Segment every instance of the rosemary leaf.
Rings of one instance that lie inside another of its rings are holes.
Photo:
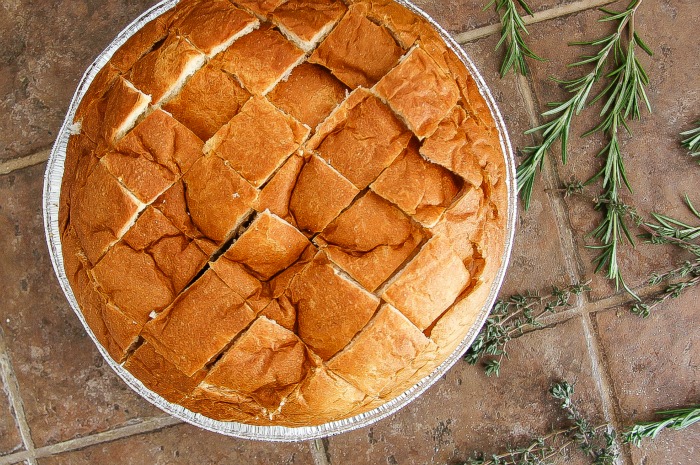
[[[695,423],[700,422],[700,405],[696,405],[690,407],[656,412],[657,416],[661,417],[659,420],[647,422],[637,423],[627,430],[622,435],[623,441],[627,443],[631,443],[640,448],[642,438],[649,438],[653,439],[662,431],[666,429],[679,430],[685,429]]]
[[[688,136],[684,139],[680,142],[689,152],[690,156],[695,157],[700,157],[700,120],[695,122],[696,127],[687,131],[680,133],[681,136]]]

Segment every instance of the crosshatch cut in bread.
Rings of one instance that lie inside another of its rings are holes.
[[[428,375],[456,349],[480,313],[502,261],[506,234],[507,194],[505,161],[494,119],[468,70],[426,20],[390,0],[183,0],[130,37],[97,74],[78,107],[68,145],[60,196],[59,225],[66,273],[86,323],[112,359],[161,397],[211,419],[256,425],[311,426],[356,416],[389,402]]]

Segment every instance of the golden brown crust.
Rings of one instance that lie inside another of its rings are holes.
[[[309,244],[305,236],[292,226],[277,216],[265,211],[257,216],[251,225],[246,230],[224,254],[227,259],[243,264],[263,278],[267,279],[287,268],[296,261]]]
[[[326,160],[344,176],[360,189],[367,187],[401,152],[409,142],[411,134],[389,108],[377,98],[364,89],[358,89],[351,94],[349,98],[320,125],[315,136],[310,139],[308,146],[317,150],[320,156]],[[357,156],[363,154],[362,162],[358,163]]]
[[[183,177],[186,210],[179,213],[190,217],[193,223],[203,235],[218,244],[223,243],[252,211],[252,207],[257,199],[257,190],[216,155],[208,155],[199,159]]]
[[[429,241],[382,294],[382,298],[397,308],[421,330],[430,326],[455,300],[468,285],[470,278],[469,273],[460,258],[453,250],[449,241],[441,236],[436,236]]]
[[[306,50],[310,50],[320,38],[328,32],[341,17],[346,10],[345,4],[338,0],[288,0],[272,12],[272,20],[285,34],[290,36]]]
[[[274,10],[280,5],[286,1],[284,0],[235,0],[234,3],[246,8],[254,12],[258,15],[264,17]]]
[[[279,110],[263,97],[253,97],[243,106],[239,112],[208,141],[205,149],[212,151],[225,160],[234,169],[253,185],[258,187],[267,181],[293,151],[297,149],[309,134],[309,129]]]
[[[431,230],[434,234],[446,237],[452,244],[454,250],[463,260],[472,256],[473,249],[472,244],[478,241],[483,231],[484,224],[487,220],[487,207],[484,200],[484,191],[479,188],[472,187],[466,189],[450,208],[445,212],[442,218]]]
[[[300,155],[295,153],[288,158],[285,162],[262,189],[255,207],[257,211],[262,211],[267,210],[293,224],[296,224],[290,213],[289,203],[301,171],[305,164],[305,159]]]
[[[421,139],[433,133],[438,124],[452,107],[456,104],[459,97],[458,88],[453,79],[449,78],[428,54],[419,48],[414,48],[400,63],[377,83],[375,90],[407,123],[416,135]]]
[[[396,205],[418,222],[427,227],[433,227],[447,207],[451,205],[461,188],[461,182],[457,176],[438,165],[428,162],[419,155],[417,144],[411,143],[407,148],[370,186],[373,191]]]
[[[149,204],[183,175],[202,154],[203,142],[186,127],[161,110],[155,110],[116,144],[115,148],[104,155],[102,161],[113,175],[143,203]]]
[[[208,64],[194,74],[185,84],[180,93],[164,105],[163,109],[172,114],[174,118],[181,122],[190,129],[201,139],[205,141],[212,137],[218,130],[240,111],[240,109],[250,97],[250,93],[245,90],[232,75],[224,72],[212,64]]]
[[[145,385],[149,389],[158,393],[170,402],[176,403],[180,402],[191,393],[206,375],[206,370],[200,370],[190,377],[178,370],[174,365],[157,353],[151,344],[144,342],[131,354],[124,364],[125,368]]]
[[[435,346],[427,337],[398,311],[390,305],[384,304],[374,318],[360,333],[351,344],[335,356],[328,364],[328,368],[370,396],[383,398],[389,400],[401,392],[395,392],[396,384],[405,383],[420,368],[434,356]],[[378,358],[376,354],[383,354]]]
[[[279,32],[274,29],[269,25],[264,25],[234,42],[231,46],[215,58],[214,62],[224,70],[232,74],[236,75],[246,89],[253,94],[264,95],[304,57],[304,52],[289,41]]]
[[[136,62],[129,73],[128,78],[136,88],[151,96],[153,102],[157,103],[171,95],[185,78],[193,73],[204,63],[205,55],[198,51],[184,38],[171,33],[159,47],[151,51]]]
[[[172,305],[146,324],[143,329],[142,335],[155,349],[160,354],[168,360],[187,376],[191,376],[203,367],[226,347],[230,341],[244,329],[254,318],[254,314],[239,295],[233,291],[212,271],[208,270],[191,286],[174,301]],[[207,333],[207,337],[204,341],[200,335]]]
[[[235,7],[227,0],[209,0],[205,1],[192,0],[188,1],[180,1],[175,9],[172,29],[188,39],[190,43],[210,57],[224,49],[238,36],[245,31],[257,26],[259,22],[255,17],[244,11]]]
[[[348,413],[360,410],[369,400],[364,393],[330,371],[323,367],[319,367],[301,383],[296,391],[289,396],[281,407],[279,415],[275,417],[275,423],[287,426],[307,426],[316,425],[344,418]]]
[[[296,226],[304,232],[313,233],[319,232],[345,208],[350,204],[359,191],[356,187],[320,158],[313,155],[301,170],[289,200],[289,210]]]
[[[135,34],[130,37],[113,55],[109,63],[117,69],[122,74],[127,74],[138,60],[151,51],[156,45],[167,37],[169,30],[168,30],[174,10],[170,10],[157,18],[148,23]]]
[[[308,61],[327,67],[339,79],[352,89],[361,86],[368,88],[373,85],[392,68],[395,66],[403,52],[386,29],[370,21],[355,8],[351,7],[335,28],[312,54]]]
[[[347,279],[339,275],[321,251],[316,257],[293,281],[289,290],[289,300],[297,307],[298,329],[298,336],[323,359],[327,360],[344,347],[363,326],[369,321],[379,304],[379,299]]]
[[[411,254],[424,238],[423,233],[401,211],[369,190],[323,230],[323,233],[315,239],[330,259],[367,289],[374,292]]]
[[[347,88],[324,68],[307,62],[294,68],[286,81],[280,82],[267,96],[272,103],[298,120],[313,129],[317,127],[332,111],[338,105],[344,100]]]

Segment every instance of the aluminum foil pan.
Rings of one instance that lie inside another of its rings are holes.
[[[146,11],[121,32],[116,38],[97,58],[87,70],[79,84],[50,155],[44,181],[43,210],[46,237],[53,266],[61,286],[72,308],[110,367],[136,392],[157,407],[186,422],[211,431],[230,436],[248,439],[289,442],[314,439],[342,433],[367,426],[394,413],[414,400],[434,383],[458,361],[474,340],[485,321],[500,289],[508,263],[514,235],[517,206],[517,191],[515,183],[515,163],[505,124],[490,92],[472,61],[464,51],[446,31],[424,12],[406,0],[395,0],[431,23],[448,45],[463,62],[474,78],[491,111],[496,123],[506,164],[506,182],[508,193],[507,230],[502,264],[492,285],[489,296],[472,327],[456,350],[428,376],[398,397],[371,411],[346,419],[310,427],[255,426],[234,422],[223,422],[213,420],[169,402],[147,388],[129,372],[110,358],[106,351],[99,343],[81,313],[65,272],[58,223],[59,198],[67,146],[76,109],[98,71],[107,63],[115,51],[148,22],[176,5],[178,0],[164,0]]]

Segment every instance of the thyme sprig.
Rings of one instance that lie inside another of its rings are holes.
[[[605,134],[607,143],[597,156],[605,159],[602,168],[584,184],[589,184],[600,180],[603,189],[595,208],[603,212],[603,220],[591,233],[599,242],[591,247],[600,251],[595,258],[596,272],[605,270],[606,276],[615,282],[616,287],[626,286],[619,268],[617,256],[620,243],[626,239],[634,243],[625,219],[620,192],[623,187],[632,190],[626,174],[620,144],[620,130],[624,129],[629,132],[627,121],[640,118],[642,105],[652,110],[644,89],[650,80],[636,56],[636,46],[649,54],[653,53],[635,31],[634,16],[643,0],[632,0],[624,11],[619,12],[601,9],[605,15],[600,21],[618,23],[615,32],[600,39],[573,43],[577,45],[597,47],[597,53],[583,56],[570,67],[576,67],[593,64],[593,68],[587,74],[572,80],[554,80],[572,95],[567,101],[548,104],[552,108],[541,115],[552,118],[540,126],[527,130],[526,134],[541,133],[542,141],[539,145],[524,148],[522,152],[525,156],[517,171],[518,188],[526,209],[529,205],[537,172],[541,170],[547,153],[555,142],[560,141],[562,162],[568,163],[568,145],[572,121],[583,109],[599,100],[604,100],[599,124],[583,135],[601,132]],[[602,80],[606,83],[602,91],[589,100],[594,85]],[[613,70],[604,72],[611,65]]]
[[[521,6],[526,13],[532,16],[533,13],[525,0],[492,0],[484,7],[484,11],[494,5],[495,5],[496,12],[500,14],[501,30],[501,37],[496,47],[497,50],[505,44],[506,50],[500,69],[500,75],[502,79],[512,68],[516,74],[527,75],[528,71],[528,67],[525,58],[530,58],[539,61],[546,61],[533,52],[527,45],[522,34],[529,34],[524,23],[523,19],[516,6],[516,2]]]
[[[679,133],[682,136],[688,136],[681,141],[682,146],[688,149],[690,156],[695,157],[700,157],[700,120],[695,122],[696,127],[687,131]]]
[[[487,456],[478,453],[476,458],[471,459],[464,465],[537,465],[548,463],[551,458],[561,455],[569,448],[575,445],[589,457],[595,465],[612,465],[619,454],[615,442],[615,434],[608,424],[593,426],[577,407],[572,399],[574,392],[574,387],[565,381],[554,384],[549,391],[554,398],[560,401],[560,406],[569,421],[570,425],[562,429],[556,430],[533,440],[526,447],[512,448],[503,453]]]
[[[587,283],[574,284],[561,288],[554,286],[551,293],[543,296],[538,293],[529,292],[513,295],[506,299],[497,301],[494,305],[490,315],[481,331],[463,358],[470,364],[477,364],[480,360],[487,376],[499,376],[503,360],[508,357],[507,345],[513,339],[528,333],[545,327],[541,320],[547,315],[563,311],[574,307],[576,303],[572,300],[572,296],[576,296],[590,290]]]
[[[661,417],[659,420],[634,424],[630,429],[623,432],[622,436],[624,442],[631,443],[640,448],[643,437],[653,439],[662,431],[666,429],[679,430],[686,428],[695,423],[700,422],[700,405],[696,405],[689,407],[655,412],[657,416]]]
[[[629,311],[643,317],[648,317],[654,307],[670,299],[678,298],[683,292],[700,284],[700,231],[700,225],[691,225],[668,216],[656,213],[652,213],[653,220],[640,223],[640,227],[647,233],[643,235],[648,242],[658,244],[671,244],[688,251],[693,255],[694,259],[685,261],[666,273],[654,273],[647,282],[652,285],[657,285],[663,282],[668,283],[660,292],[646,299],[631,306]],[[687,195],[684,202],[693,215],[700,219],[700,214]]]

